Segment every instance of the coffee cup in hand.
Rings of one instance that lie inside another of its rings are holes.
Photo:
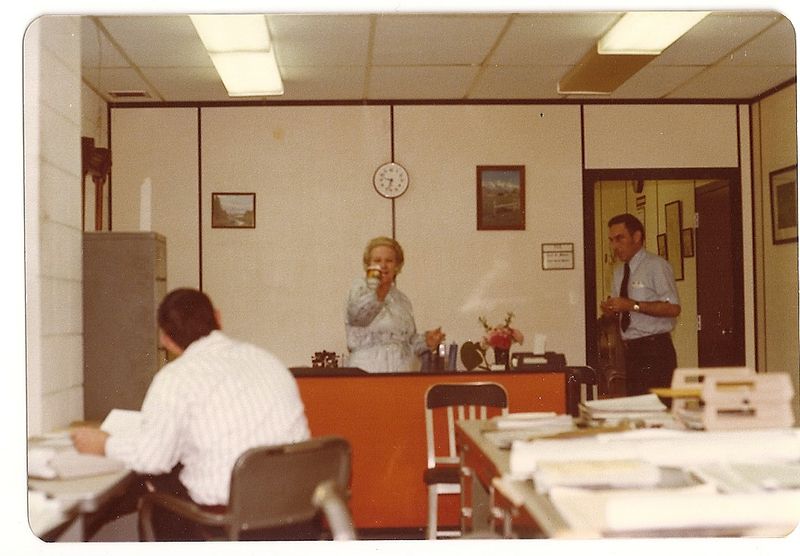
[[[381,275],[381,270],[379,266],[375,265],[372,265],[367,268],[366,274],[368,286],[375,287],[380,283]]]

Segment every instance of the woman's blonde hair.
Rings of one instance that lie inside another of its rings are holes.
[[[397,268],[397,273],[402,269],[404,262],[404,256],[403,249],[397,241],[391,238],[383,236],[372,238],[368,243],[363,254],[363,262],[365,271],[369,265],[371,253],[372,250],[377,247],[382,246],[390,247],[395,253]]]

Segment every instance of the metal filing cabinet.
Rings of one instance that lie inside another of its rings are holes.
[[[166,239],[154,232],[85,232],[83,243],[84,400],[84,418],[88,420],[103,420],[112,408],[139,410],[153,376],[166,361],[166,352],[158,346],[157,308],[166,293]]]

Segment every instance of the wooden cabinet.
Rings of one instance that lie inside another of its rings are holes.
[[[102,420],[112,408],[140,409],[146,391],[155,373],[166,361],[166,352],[159,347],[156,314],[158,305],[166,293],[166,241],[164,237],[152,232],[86,232],[83,242],[84,407],[84,418],[88,420]]]

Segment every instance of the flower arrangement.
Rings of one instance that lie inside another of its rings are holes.
[[[486,333],[481,341],[481,347],[484,351],[489,347],[495,349],[508,350],[513,343],[521,343],[525,340],[523,334],[517,329],[510,327],[514,316],[513,312],[508,312],[504,321],[501,325],[490,326],[485,317],[481,316],[478,320],[484,327]]]

